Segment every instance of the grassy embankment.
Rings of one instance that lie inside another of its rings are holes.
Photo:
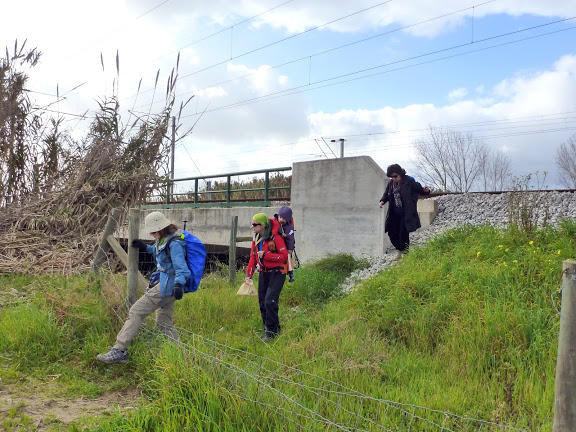
[[[146,431],[219,430],[298,430],[298,423],[306,430],[327,430],[326,423],[310,420],[311,412],[278,395],[275,388],[335,422],[350,424],[356,412],[367,418],[357,425],[366,430],[379,430],[372,422],[385,422],[389,427],[401,429],[412,418],[412,430],[440,430],[433,425],[408,416],[401,417],[395,407],[338,393],[326,393],[309,387],[342,391],[335,382],[370,396],[417,405],[534,430],[551,430],[558,319],[549,295],[560,286],[561,260],[576,256],[576,223],[566,223],[559,229],[542,229],[528,236],[517,231],[469,227],[451,231],[422,248],[414,248],[399,265],[363,283],[355,293],[339,297],[336,287],[358,263],[346,256],[334,257],[296,271],[297,283],[286,285],[281,298],[282,335],[270,345],[259,341],[260,322],[256,298],[235,296],[236,287],[229,287],[224,278],[211,275],[204,280],[202,290],[177,303],[176,325],[210,339],[197,338],[182,330],[183,350],[145,331],[132,347],[129,365],[105,367],[94,362],[94,355],[108,348],[121,324],[111,308],[121,301],[108,291],[104,297],[96,286],[86,289],[85,279],[36,276],[2,276],[1,290],[13,288],[28,294],[29,301],[0,309],[0,382],[15,390],[27,388],[62,398],[93,397],[110,390],[137,386],[144,392],[141,406],[131,412],[84,420],[68,427],[54,421],[53,430]],[[0,427],[9,430],[33,430],[23,410],[14,409],[0,417]],[[404,407],[439,424],[447,418],[442,414]],[[460,420],[449,424],[456,430],[478,430],[479,425]],[[270,361],[271,359],[307,372],[310,376]],[[246,374],[267,376],[260,384]],[[122,278],[116,277],[110,286],[122,287]],[[263,358],[253,357],[232,348],[248,351]]]

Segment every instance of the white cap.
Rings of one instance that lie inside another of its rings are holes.
[[[148,214],[145,218],[145,228],[148,233],[157,232],[171,225],[171,222],[160,212],[156,211]]]

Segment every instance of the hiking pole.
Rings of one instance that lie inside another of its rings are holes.
[[[296,253],[296,251],[294,248],[293,253],[293,264],[294,269],[300,268],[301,264],[300,265],[300,261]]]

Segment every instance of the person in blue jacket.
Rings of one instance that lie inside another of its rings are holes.
[[[145,217],[145,228],[155,240],[155,245],[147,245],[140,240],[133,240],[132,246],[152,254],[155,259],[157,267],[156,277],[151,277],[150,284],[146,292],[130,309],[128,318],[117,336],[115,344],[108,353],[98,354],[97,359],[105,364],[126,363],[128,355],[127,348],[137,333],[142,322],[147,316],[156,311],[156,327],[169,338],[176,341],[178,336],[173,324],[173,312],[175,300],[182,298],[184,288],[188,283],[191,274],[186,261],[186,248],[184,242],[177,233],[178,227],[173,224],[160,212],[152,212]]]

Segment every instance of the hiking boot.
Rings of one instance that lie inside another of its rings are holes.
[[[261,338],[261,340],[265,343],[266,343],[270,342],[276,338],[278,334],[273,332],[268,331],[267,330]]]
[[[288,272],[289,278],[289,282],[295,282],[295,278],[294,277],[293,271],[289,271],[291,272]]]
[[[106,364],[111,364],[120,363],[122,364],[127,363],[127,350],[120,350],[113,347],[109,352],[102,354],[98,354],[96,358],[99,361]]]

